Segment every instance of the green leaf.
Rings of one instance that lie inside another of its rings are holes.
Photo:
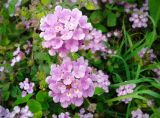
[[[7,28],[6,24],[0,24],[0,34],[5,34],[7,32]]]
[[[29,107],[32,113],[33,111],[33,113],[40,112],[42,109],[41,104],[37,101],[33,99],[30,99],[27,103],[27,104]]]
[[[41,0],[41,3],[44,5],[49,5],[51,2],[51,0]]]
[[[138,94],[147,94],[156,98],[159,98],[160,100],[160,94],[150,90],[143,90],[135,92]]]
[[[96,107],[96,111],[100,113],[104,112],[104,104],[100,102],[101,103],[98,103]]]
[[[32,118],[42,118],[42,111],[41,111],[34,113],[34,117]]]
[[[14,102],[14,105],[17,105],[22,104],[28,102],[28,101],[33,95],[34,94],[29,94],[24,97],[22,97],[18,99]]]
[[[90,19],[93,24],[97,24],[101,22],[103,19],[103,15],[101,11],[95,11],[91,14]]]
[[[44,111],[48,110],[49,107],[49,103],[48,105],[47,101],[43,102],[41,102],[42,110]]]
[[[7,84],[3,84],[3,86],[2,90],[4,91],[8,91],[9,87],[10,87],[10,83],[5,83]]]
[[[50,61],[50,56],[46,53],[42,52],[38,52],[34,54],[36,55],[33,57],[37,60],[50,62],[51,60]]]
[[[11,90],[11,96],[15,98],[20,97],[21,93],[20,89],[18,88],[20,87],[14,86],[13,86]]]
[[[82,0],[83,3],[84,1],[84,5],[87,10],[95,10],[99,8],[100,7],[96,4],[93,4],[95,3],[91,0],[89,0],[85,1],[87,0]]]
[[[100,95],[104,93],[104,90],[102,88],[96,87],[94,94],[96,95]]]
[[[123,85],[129,84],[133,84],[146,82],[150,82],[154,81],[150,78],[142,78],[135,80],[131,80],[124,82],[119,83],[117,84],[113,84],[109,86],[115,88],[116,88]]]
[[[151,118],[160,118],[160,112],[155,112],[157,113],[153,113],[150,117]]]
[[[15,6],[18,0],[11,0],[9,3],[9,8],[8,6],[9,14],[12,16],[15,10]]]
[[[43,91],[39,91],[36,95],[36,100],[40,102],[44,102],[46,99],[47,101],[48,93]]]
[[[3,91],[2,97],[4,101],[7,101],[10,95],[10,92],[9,91],[5,91],[4,93]]]
[[[79,114],[77,113],[72,117],[75,118],[80,118]]]
[[[107,18],[107,26],[111,27],[116,26],[117,18],[116,19],[116,14],[115,14],[111,12],[109,12]]]
[[[42,64],[40,65],[39,66],[39,70],[46,73],[47,74],[51,73],[50,72],[50,68],[49,64]]]
[[[152,17],[156,24],[157,24],[160,19],[160,0],[149,0],[149,9],[151,17]]]
[[[108,31],[107,30],[105,26],[101,24],[96,24],[95,27],[96,29],[100,30],[104,33]]]

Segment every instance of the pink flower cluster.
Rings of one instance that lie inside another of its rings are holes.
[[[138,9],[139,8],[135,8],[134,7],[133,12],[130,18],[129,17],[129,21],[133,22],[132,27],[133,28],[142,28],[142,27],[146,28],[147,27],[148,15],[148,0],[146,0],[145,3],[144,3],[142,8]]]
[[[22,97],[24,97],[28,94],[26,93],[30,94],[34,92],[33,91],[34,83],[28,81],[30,80],[27,78],[23,81],[25,82],[20,82],[19,85],[22,90],[23,90],[22,93]]]
[[[21,49],[19,47],[13,52],[13,56],[14,56],[12,60],[11,61],[11,66],[12,66],[16,65],[14,64],[22,60],[24,57],[25,56],[23,52],[19,50]]]
[[[130,84],[121,86],[117,89],[116,88],[116,92],[119,94],[116,96],[121,96],[126,95],[132,93],[133,93],[133,89],[137,86],[134,84]],[[129,102],[133,99],[131,98],[125,98],[127,99],[123,99],[122,101],[127,104]]]
[[[32,118],[33,117],[33,113],[30,111],[28,106],[26,106],[22,108],[18,107],[20,106],[15,106],[12,112],[11,113],[9,118],[18,118],[16,117],[21,118]]]
[[[49,85],[50,90],[49,95],[53,97],[54,102],[60,102],[62,107],[66,108],[68,105],[73,104],[76,106],[80,106],[83,102],[84,98],[90,97],[93,96],[94,90],[94,85],[91,78],[91,69],[92,68],[88,67],[88,62],[81,57],[76,61],[71,61],[71,59],[69,58],[65,58],[62,63],[61,65],[57,65],[53,64],[51,67],[50,77],[49,75],[46,80],[46,81]]]
[[[145,113],[142,112],[141,109],[136,109],[138,110],[135,110],[131,112],[132,116],[132,118],[149,118],[149,115]]]
[[[104,44],[103,46],[103,41],[105,41],[106,36],[103,36],[101,32],[94,29],[93,28],[90,23],[87,23],[88,18],[87,17],[87,16],[82,15],[82,12],[76,8],[72,10],[66,9],[61,7],[61,6],[57,6],[56,5],[54,14],[49,14],[43,18],[41,19],[40,30],[42,31],[39,36],[44,38],[44,42],[43,40],[42,45],[45,48],[49,48],[49,54],[51,55],[55,55],[57,52],[61,57],[65,57],[67,53],[72,52],[76,52],[81,49],[90,49],[94,52],[98,50],[102,50],[102,52],[105,48]]]
[[[104,90],[107,94],[109,91],[108,86],[110,85],[110,81],[108,80],[109,76],[106,74],[104,74],[101,70],[96,73],[92,74],[92,80],[94,84],[95,87],[98,87],[104,89]]]
[[[52,115],[52,118],[71,118],[69,113],[67,112],[63,113],[62,113],[57,116],[58,115]]]
[[[89,23],[87,23],[87,17],[82,15],[82,12],[76,8],[72,10],[67,9],[63,9],[61,6],[57,6],[56,5],[54,14],[49,14],[45,17],[41,19],[41,21],[40,28],[42,32],[41,32],[40,36],[44,38],[45,39],[42,45],[43,45],[43,47],[51,49],[49,51],[50,56],[51,55],[55,55],[56,52],[59,52],[60,56],[64,56],[68,51],[74,52],[78,51],[80,45],[80,41],[83,41],[86,35],[92,28],[91,24]]]

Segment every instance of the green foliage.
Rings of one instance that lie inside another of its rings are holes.
[[[97,24],[101,22],[102,20],[103,22],[103,15],[102,11],[95,11],[91,14],[90,19],[93,24]]]
[[[14,103],[16,105],[22,104],[28,102],[28,101],[33,95],[34,94],[29,94],[24,97],[21,97],[17,99]]]
[[[33,99],[30,99],[27,103],[27,104],[29,107],[31,111],[31,112],[36,113],[38,112],[39,115],[39,113],[42,109],[41,104],[37,101]]]
[[[104,90],[102,88],[96,87],[94,94],[96,95],[100,95],[104,93]]]
[[[116,26],[116,23],[117,19],[115,14],[111,12],[109,12],[107,16],[107,26],[111,27]]]
[[[149,6],[150,14],[156,24],[159,22],[160,18],[160,8],[159,4],[160,6],[160,1],[154,0],[149,0]]]
[[[9,14],[10,15],[12,16],[15,10],[15,6],[18,0],[11,0],[8,8]]]
[[[40,102],[42,102],[47,101],[48,95],[48,93],[43,91],[39,91],[36,95],[36,100]]]

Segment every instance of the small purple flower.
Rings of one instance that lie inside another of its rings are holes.
[[[117,94],[118,92],[117,96],[121,96],[126,95],[132,93],[133,93],[133,89],[137,86],[134,84],[126,84],[128,85],[123,85],[121,86],[117,89],[116,90]],[[125,98],[127,99],[123,99],[122,101],[127,104],[129,103],[127,102],[129,102],[133,99],[131,98]]]
[[[86,36],[86,40],[84,42],[84,46],[83,44],[81,48],[86,50],[90,50],[89,49],[94,53],[97,51],[100,51],[105,52],[106,51],[106,47],[104,43],[106,40],[107,42],[107,40],[106,36],[103,35],[101,31],[96,31],[98,30],[94,29]]]
[[[93,114],[91,113],[86,113],[85,109],[83,108],[80,109],[79,117],[82,118],[93,118]]]
[[[131,112],[132,116],[132,118],[149,118],[149,115],[145,113],[145,114],[140,110],[142,109],[138,109],[136,110]]]
[[[14,64],[22,60],[24,57],[25,56],[23,52],[19,50],[21,49],[19,47],[13,52],[13,56],[14,56],[12,60],[11,61],[11,66],[12,66],[16,65]]]
[[[142,48],[139,52],[138,54],[140,58],[145,59],[148,61],[153,62],[153,61],[156,57],[157,56],[153,53],[153,49],[146,48]]]
[[[9,118],[10,117],[10,113],[8,109],[6,109],[0,105],[0,118]]]
[[[28,106],[26,106],[22,108],[18,107],[20,106],[15,106],[12,112],[11,113],[9,118],[17,118],[15,117],[22,118],[32,118],[33,117],[33,113],[30,111]],[[7,116],[7,118],[8,118],[8,117]]]
[[[23,90],[22,93],[22,97],[24,97],[28,94],[26,93],[30,94],[34,92],[33,91],[34,83],[30,82],[29,83],[29,79],[27,77],[24,81],[19,83],[20,88]]]
[[[53,114],[52,117],[53,118],[71,118],[69,113],[67,112],[63,113],[62,113],[58,115],[58,116]]]
[[[146,0],[144,4],[143,3],[143,7],[139,8],[141,9],[136,8],[136,6],[133,7],[128,4],[128,6],[125,6],[129,8],[126,8],[127,13],[128,12],[132,11],[133,13],[132,12],[130,19],[129,17],[129,21],[133,23],[132,26],[132,28],[142,28],[142,27],[146,28],[148,25],[147,26],[148,18],[148,0]],[[133,8],[133,10],[130,9]]]
[[[99,87],[103,89],[104,89],[104,90],[107,94],[109,92],[108,87],[110,85],[110,81],[108,80],[109,76],[108,75],[103,73],[102,71],[98,71],[97,73],[92,74],[92,79],[94,83],[95,88],[96,87]]]
[[[157,69],[153,69],[153,73],[154,71],[157,76],[159,80],[160,78],[160,68],[155,68]]]

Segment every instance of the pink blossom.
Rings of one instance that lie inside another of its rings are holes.
[[[58,53],[60,57],[66,57],[68,53],[73,52],[77,52],[77,51],[82,49],[89,50],[91,49],[92,52],[101,51],[105,51],[105,48],[104,41],[106,41],[106,37],[103,35],[101,31],[98,31],[91,26],[91,25],[92,24],[87,22],[88,18],[87,16],[82,15],[82,12],[76,8],[75,8],[71,10],[60,7],[62,6],[57,6],[56,5],[54,14],[49,14],[41,19],[40,24],[40,29],[42,32],[40,33],[40,37],[44,38],[43,43],[42,41],[42,46],[49,49],[49,54],[53,56],[54,55],[57,53]]]
[[[69,58],[65,58],[62,63],[61,65],[52,65],[51,68],[50,76],[47,77],[46,81],[49,85],[49,89],[50,89],[49,95],[53,97],[54,102],[60,102],[62,106],[63,107],[65,108],[69,106],[67,105],[73,104],[76,106],[80,106],[83,102],[84,98],[90,97],[93,96],[94,90],[94,85],[90,77],[91,77],[91,73],[90,75],[91,70],[88,66],[88,62],[81,57],[76,61],[71,61],[71,59]]]

